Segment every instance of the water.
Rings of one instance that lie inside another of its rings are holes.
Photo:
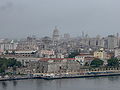
[[[120,76],[115,76],[117,77],[108,77],[92,78],[85,78],[69,79],[53,80],[49,80],[49,81],[38,79],[40,80],[28,80],[12,81],[0,82],[0,90],[120,90]]]

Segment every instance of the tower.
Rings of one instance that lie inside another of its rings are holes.
[[[53,30],[53,34],[52,38],[54,42],[58,41],[60,37],[59,32],[59,31],[55,25],[55,29]]]

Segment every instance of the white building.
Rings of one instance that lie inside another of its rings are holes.
[[[120,49],[115,49],[115,57],[120,57]]]
[[[94,56],[90,54],[86,53],[82,53],[84,54],[77,55],[75,58],[76,61],[80,62],[81,65],[85,65],[86,61],[89,65],[93,59],[94,61]]]
[[[16,50],[18,43],[13,42],[13,40],[9,43],[0,43],[0,49],[1,51],[10,50]]]

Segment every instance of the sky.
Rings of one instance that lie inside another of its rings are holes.
[[[81,36],[81,32],[84,31],[84,33],[86,33],[90,36],[94,36],[98,35],[105,36],[109,34],[115,34],[120,31],[120,0],[0,0],[0,38],[22,38],[28,36],[35,35],[39,37],[48,36],[52,35],[52,32],[55,26],[57,26],[60,32],[60,34],[68,33],[72,35],[73,36]]]

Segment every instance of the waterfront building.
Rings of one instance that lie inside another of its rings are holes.
[[[75,60],[78,61],[83,67],[87,62],[90,66],[91,61],[95,60],[94,59],[94,58],[93,54],[86,53],[82,53],[79,55],[75,56]]]
[[[39,65],[40,69],[39,67],[39,72],[44,73],[53,73],[68,72],[74,72],[80,70],[80,66],[82,65],[78,64],[80,63],[74,60],[76,59],[72,58],[42,58],[38,61],[40,62],[40,67]]]

